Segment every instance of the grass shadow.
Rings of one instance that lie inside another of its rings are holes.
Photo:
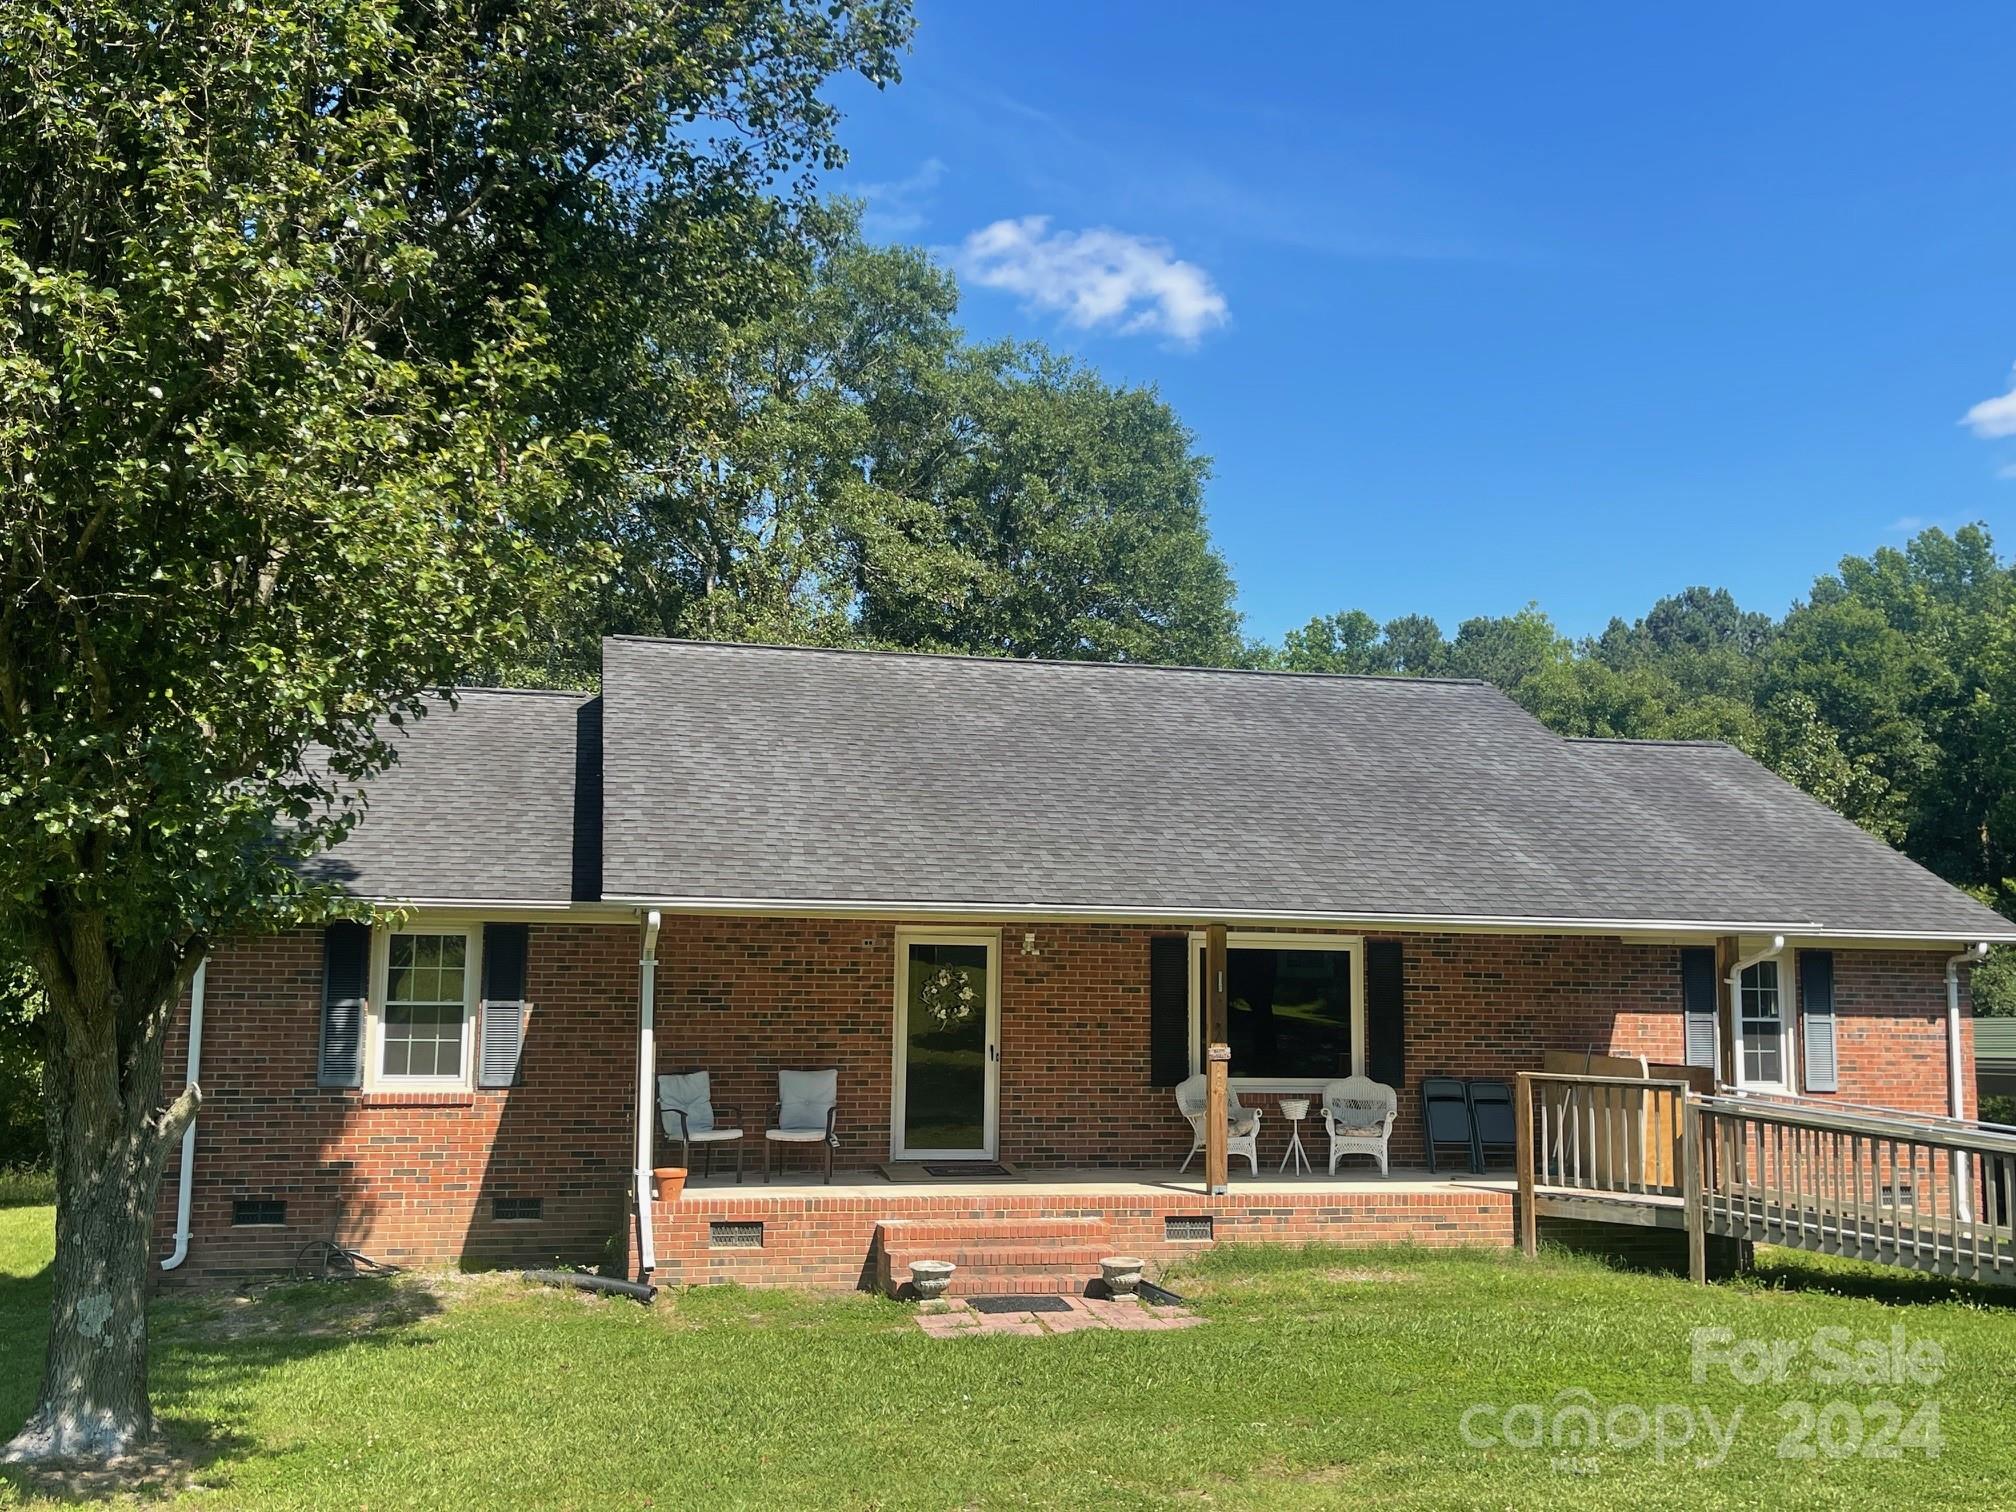
[[[1773,1291],[1820,1293],[1902,1306],[1954,1303],[2000,1311],[2016,1310],[2016,1288],[2002,1287],[1798,1251],[1759,1246],[1754,1267],[1736,1283]]]
[[[259,1444],[224,1425],[176,1410],[178,1402],[193,1396],[230,1399],[256,1396],[261,1376],[334,1348],[406,1348],[411,1326],[443,1311],[453,1278],[406,1276],[331,1282],[278,1282],[156,1299],[150,1310],[152,1384],[159,1429],[158,1441],[114,1466],[0,1466],[0,1484],[24,1497],[78,1503],[121,1497],[157,1497],[199,1487],[206,1472],[259,1451]],[[0,1336],[6,1356],[34,1363],[5,1386],[7,1410],[0,1412],[0,1439],[12,1433],[33,1406],[47,1324],[49,1269],[30,1276],[0,1274]]]

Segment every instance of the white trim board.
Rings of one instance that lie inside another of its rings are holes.
[[[1365,957],[1364,936],[1339,933],[1306,933],[1245,930],[1227,932],[1226,949],[1320,950],[1350,953],[1351,1075],[1364,1075],[1366,1043]],[[1207,936],[1201,931],[1189,932],[1189,1051],[1191,1076],[1201,1072],[1203,953]],[[1313,1090],[1335,1078],[1300,1078],[1269,1076],[1243,1076],[1235,1073],[1229,1080],[1235,1091],[1259,1093],[1289,1093]]]
[[[1466,933],[1673,937],[1673,943],[1708,943],[1723,935],[1783,935],[1809,944],[1861,942],[1877,945],[2016,943],[2016,925],[1989,931],[1889,931],[1829,929],[1816,921],[1590,919],[1557,917],[1255,910],[1204,905],[1180,907],[1077,906],[1048,903],[969,901],[951,902],[850,899],[712,898],[605,897],[604,903],[671,914],[854,918],[868,920],[920,920],[985,922],[1009,918],[1022,921],[1140,923],[1187,927],[1206,920],[1237,926],[1304,925],[1360,930],[1389,929]]]
[[[894,941],[893,987],[890,1159],[905,1161],[998,1159],[999,1142],[999,1104],[1002,950],[1001,931],[939,928],[899,928]],[[916,944],[976,945],[986,950],[986,1000],[983,1031],[983,1076],[982,1145],[978,1150],[912,1149],[903,1144],[906,1116],[905,1075],[908,1028],[909,947]]]

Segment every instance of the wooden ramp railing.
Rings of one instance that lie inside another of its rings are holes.
[[[1518,1163],[1523,1247],[1533,1254],[1541,1215],[1685,1229],[1693,1278],[1705,1281],[1709,1237],[1768,1243],[1987,1282],[2016,1284],[2016,1135],[1954,1120],[1824,1106],[1802,1099],[1697,1094],[1677,1082],[1525,1072],[1518,1077]]]

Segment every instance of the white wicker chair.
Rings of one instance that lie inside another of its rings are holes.
[[[1242,1107],[1235,1093],[1228,1086],[1228,1155],[1247,1157],[1253,1175],[1258,1175],[1257,1141],[1261,1112]],[[1207,1077],[1201,1073],[1189,1078],[1178,1086],[1175,1093],[1178,1109],[1193,1129],[1193,1145],[1178,1172],[1185,1170],[1205,1145],[1207,1099]]]
[[[1397,1093],[1393,1087],[1359,1075],[1327,1083],[1322,1092],[1323,1119],[1329,1142],[1328,1173],[1334,1176],[1340,1155],[1359,1153],[1368,1154],[1376,1158],[1382,1176],[1388,1174],[1388,1143],[1397,1112]]]

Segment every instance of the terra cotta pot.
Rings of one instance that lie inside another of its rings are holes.
[[[688,1173],[687,1168],[681,1167],[653,1168],[652,1175],[654,1199],[668,1202],[678,1200],[683,1192]]]

